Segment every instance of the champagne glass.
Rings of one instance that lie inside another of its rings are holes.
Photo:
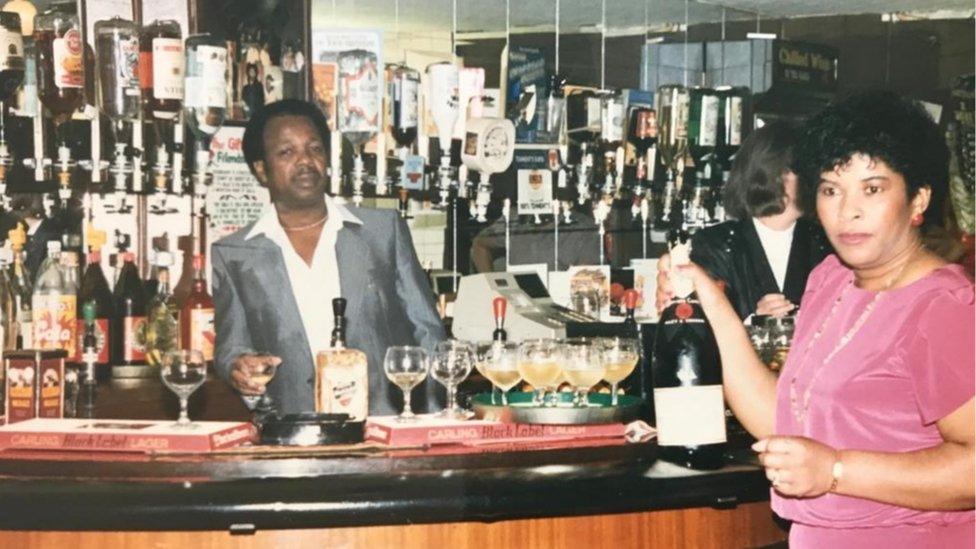
[[[447,407],[438,415],[442,417],[454,419],[467,419],[468,413],[456,405],[456,388],[470,373],[473,366],[475,353],[473,345],[469,343],[452,339],[438,343],[435,348],[430,372],[432,377],[447,388],[448,400]]]
[[[175,426],[183,428],[190,428],[192,424],[189,418],[187,409],[189,396],[203,384],[206,378],[206,363],[201,352],[194,350],[175,350],[167,353],[164,357],[160,370],[163,383],[178,396],[180,404],[180,415]]]
[[[606,370],[602,378],[612,385],[611,405],[618,406],[618,384],[633,372],[640,358],[640,346],[635,338],[605,338],[600,341],[603,363]]]
[[[412,346],[394,346],[387,349],[384,360],[384,371],[391,382],[400,388],[404,396],[404,402],[403,409],[396,419],[400,422],[416,421],[417,417],[411,410],[411,390],[418,385],[427,377],[430,365],[426,351],[420,347]]]
[[[562,348],[562,364],[564,376],[575,391],[574,406],[584,407],[589,405],[587,396],[590,390],[604,378],[606,371],[603,361],[601,348],[593,340],[582,338],[572,338],[564,341]]]
[[[560,366],[559,347],[553,339],[531,339],[523,341],[519,349],[519,356],[517,369],[523,379],[532,385],[536,391],[532,403],[537,406],[545,405],[545,395],[547,389],[556,385],[563,375]]]
[[[508,406],[507,392],[521,381],[521,376],[517,367],[519,359],[519,347],[518,343],[497,341],[492,344],[487,353],[486,360],[483,364],[484,374],[500,392],[502,405]]]
[[[487,369],[487,363],[492,357],[492,351],[495,345],[503,342],[493,341],[482,341],[475,344],[475,358],[474,367],[483,377],[491,382]],[[492,387],[490,401],[492,405],[496,404],[496,393],[498,389],[492,381]]]

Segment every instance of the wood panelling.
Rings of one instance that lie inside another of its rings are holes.
[[[0,547],[22,549],[129,549],[221,549],[225,548],[258,549],[272,548],[299,549],[339,548],[346,549],[370,548],[423,549],[427,548],[484,549],[495,547],[526,549],[561,548],[631,547],[680,548],[685,547],[698,549],[758,547],[785,539],[785,533],[774,524],[768,502],[758,502],[727,510],[705,508],[610,515],[517,520],[494,523],[465,523],[302,530],[259,531],[252,535],[231,535],[223,531],[187,532],[0,532]]]

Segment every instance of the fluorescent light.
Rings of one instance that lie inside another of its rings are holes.
[[[778,38],[777,34],[773,33],[767,33],[751,32],[746,35],[748,39],[756,39],[769,40],[773,40]]]

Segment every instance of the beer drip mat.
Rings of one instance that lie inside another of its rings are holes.
[[[591,393],[587,396],[587,406],[573,406],[574,394],[569,392],[557,392],[556,406],[540,406],[533,402],[533,394],[528,392],[508,392],[507,397],[508,406],[502,405],[499,394],[482,393],[471,397],[471,404],[477,418],[511,423],[550,424],[562,425],[579,424],[629,423],[640,418],[646,403],[638,397],[627,395],[618,395],[618,402],[616,406],[611,405],[611,394]]]

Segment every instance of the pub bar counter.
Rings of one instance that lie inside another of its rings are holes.
[[[391,450],[367,444],[330,448],[251,447],[205,454],[163,455],[1,452],[0,463],[0,548],[70,547],[75,549],[129,547],[488,547],[621,546],[644,547],[756,547],[784,540],[785,534],[774,522],[768,504],[768,481],[744,448],[727,468],[711,473],[695,472],[657,460],[654,443],[522,451],[449,454],[436,450]],[[155,378],[134,383],[114,381],[100,387],[97,418],[144,419],[176,416],[175,400]],[[194,398],[190,413],[195,419],[238,420],[247,418],[247,410],[221,381],[211,378]]]

